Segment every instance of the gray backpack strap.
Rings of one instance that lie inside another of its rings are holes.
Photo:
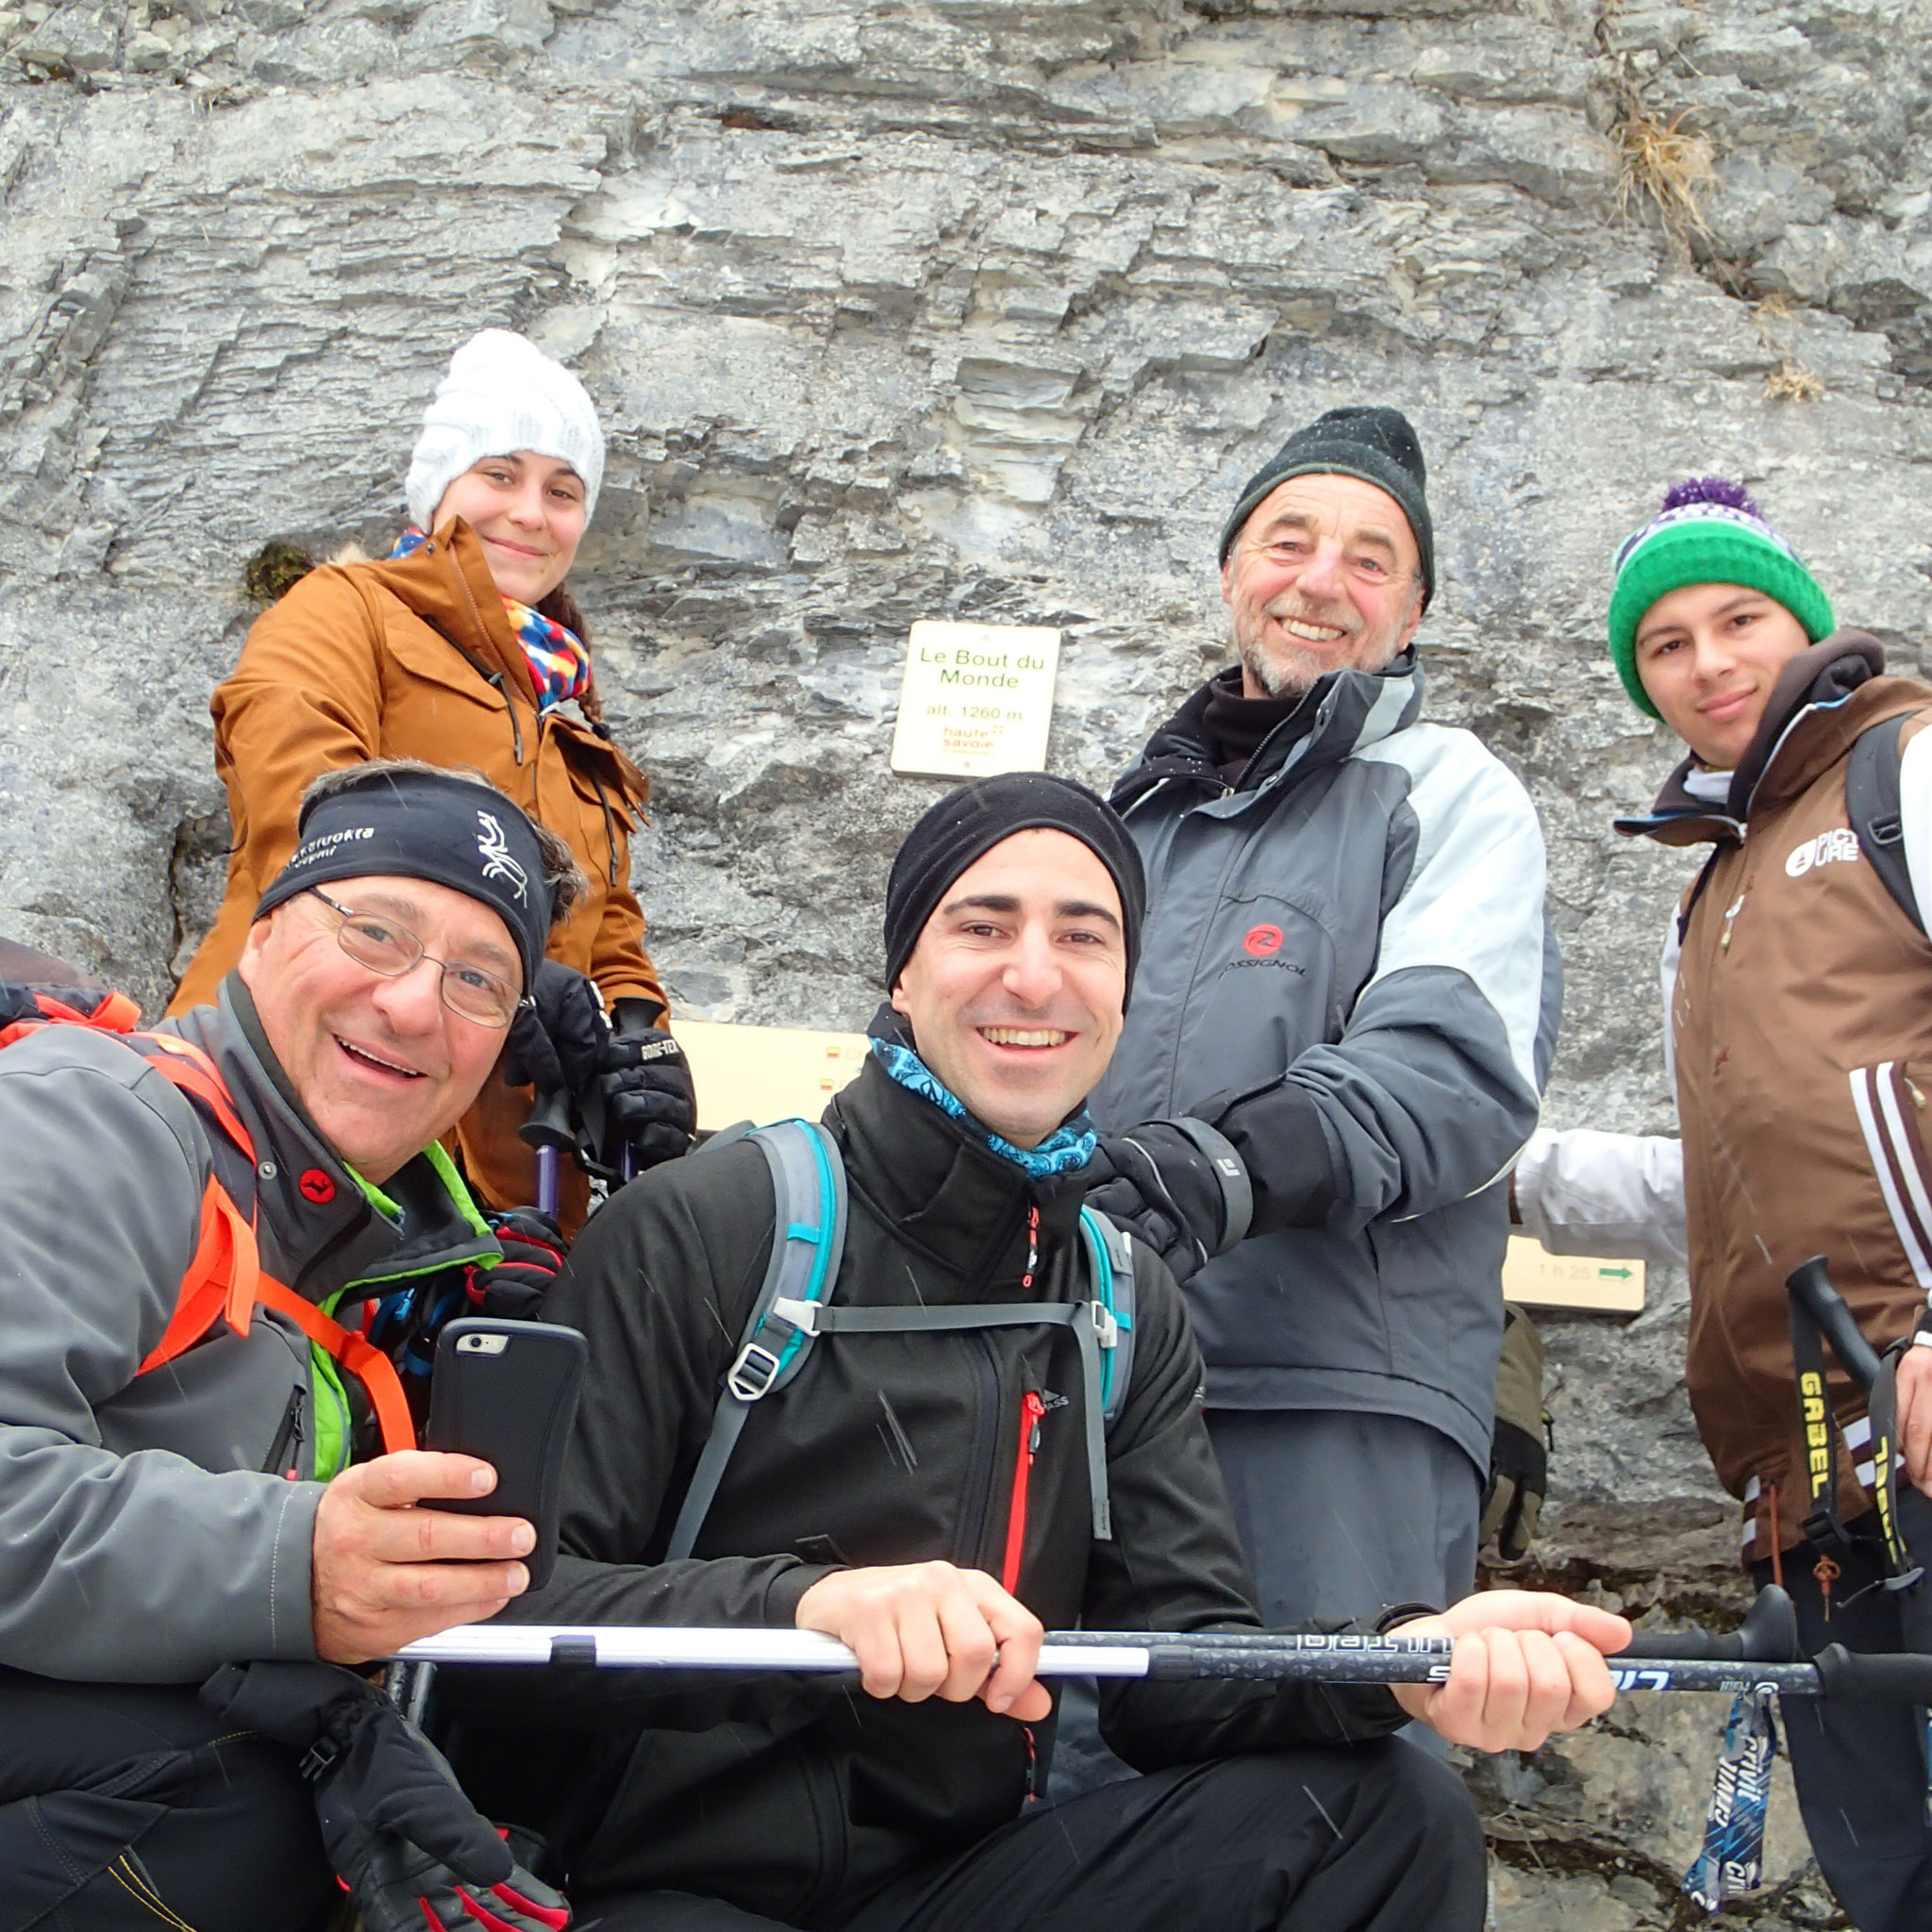
[[[1133,1362],[1136,1274],[1131,1237],[1106,1217],[1083,1207],[1080,1216],[1096,1308],[1095,1324],[1104,1357],[1097,1405],[1105,1424],[1109,1428],[1120,1414],[1130,1387]]]
[[[763,1282],[715,1409],[712,1427],[686,1493],[666,1551],[667,1560],[690,1557],[753,1404],[797,1374],[818,1329],[815,1321],[802,1310],[814,1310],[836,1282],[845,1238],[847,1195],[843,1164],[837,1144],[821,1126],[790,1119],[751,1132],[771,1170],[775,1206],[772,1248]]]
[[[1900,738],[1908,714],[1884,720],[1861,733],[1854,744],[1846,768],[1845,782],[1848,820],[1865,858],[1899,906],[1923,932],[1926,927],[1911,881],[1903,841]]]
[[[717,1405],[710,1432],[682,1503],[666,1553],[666,1560],[690,1557],[753,1405],[794,1377],[818,1335],[956,1331],[1025,1325],[1065,1325],[1074,1336],[1082,1362],[1084,1424],[1094,1536],[1112,1538],[1105,1434],[1124,1403],[1131,1376],[1134,1268],[1130,1241],[1104,1218],[1082,1209],[1081,1225],[1092,1296],[1082,1302],[892,1307],[827,1306],[844,1244],[847,1198],[843,1166],[837,1144],[819,1127],[794,1119],[753,1131],[772,1171],[775,1204],[774,1242],[765,1276]]]

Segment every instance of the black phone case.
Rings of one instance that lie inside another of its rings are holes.
[[[480,1317],[451,1322],[439,1337],[425,1447],[471,1455],[491,1463],[499,1477],[493,1491],[478,1499],[441,1500],[430,1506],[460,1513],[524,1517],[534,1524],[538,1540],[526,1561],[533,1590],[548,1580],[557,1552],[564,1455],[587,1362],[587,1343],[579,1331],[562,1325]],[[501,1348],[490,1348],[491,1339],[501,1339]]]

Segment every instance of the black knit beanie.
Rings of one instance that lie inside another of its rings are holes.
[[[1385,491],[1403,508],[1419,550],[1423,608],[1426,608],[1434,589],[1433,532],[1425,497],[1425,463],[1416,433],[1402,412],[1386,407],[1355,407],[1333,409],[1291,436],[1271,459],[1248,480],[1224,529],[1219,546],[1219,560],[1224,564],[1232,545],[1249,516],[1273,490],[1287,478],[1314,474],[1347,475]]]
[[[889,880],[884,921],[885,985],[893,989],[924,927],[948,889],[970,866],[1008,837],[1029,828],[1065,832],[1092,851],[1112,876],[1121,901],[1126,957],[1126,991],[1129,995],[1139,954],[1145,904],[1145,878],[1141,858],[1123,822],[1108,805],[1079,783],[1041,773],[1022,772],[979,779],[946,795],[915,824],[895,857]]]
[[[253,917],[258,922],[281,904],[314,886],[375,875],[412,877],[448,887],[497,913],[520,953],[527,993],[545,954],[554,900],[536,832],[518,806],[483,779],[446,772],[376,767],[304,804],[297,823],[297,844],[285,866],[262,893]]]

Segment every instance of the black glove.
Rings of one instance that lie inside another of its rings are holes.
[[[533,1085],[540,1094],[560,1091],[579,1101],[596,1079],[610,1032],[601,993],[589,976],[547,958],[540,963],[532,993],[534,1005],[522,1005],[510,1024],[501,1061],[504,1082],[513,1086]]]
[[[465,1797],[444,1759],[371,1682],[333,1665],[258,1661],[224,1666],[201,1687],[201,1703],[238,1725],[302,1752],[301,1771],[311,1782],[325,1853],[359,1914],[364,1932],[426,1932],[426,1928],[467,1928],[467,1932],[560,1932],[572,1920],[567,1901],[519,1866],[506,1842]]]
[[[688,1152],[697,1128],[694,1084],[684,1052],[673,1036],[655,1024],[658,1010],[644,1000],[621,999],[616,1003],[614,1030],[601,1053],[596,1085],[602,1118],[598,1142],[605,1164],[614,1166],[626,1145],[631,1151],[637,1172]]]
[[[1122,1134],[1100,1136],[1086,1202],[1153,1248],[1177,1281],[1185,1279],[1208,1260],[1231,1249],[1246,1233],[1252,1209],[1252,1194],[1246,1170],[1224,1138],[1200,1121],[1187,1119],[1142,1123]]]
[[[569,1247],[556,1221],[534,1208],[523,1208],[486,1217],[503,1253],[505,1260],[487,1270],[477,1269],[472,1297],[482,1314],[511,1320],[538,1320],[541,1301],[565,1262]]]

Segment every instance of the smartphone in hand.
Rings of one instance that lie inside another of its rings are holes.
[[[426,1505],[461,1513],[525,1518],[533,1524],[537,1541],[525,1561],[533,1590],[546,1582],[554,1566],[558,1533],[563,1459],[587,1361],[587,1345],[580,1332],[563,1325],[470,1316],[446,1324],[438,1341],[425,1448],[474,1456],[492,1465],[498,1479],[492,1491],[477,1498],[441,1500]]]

